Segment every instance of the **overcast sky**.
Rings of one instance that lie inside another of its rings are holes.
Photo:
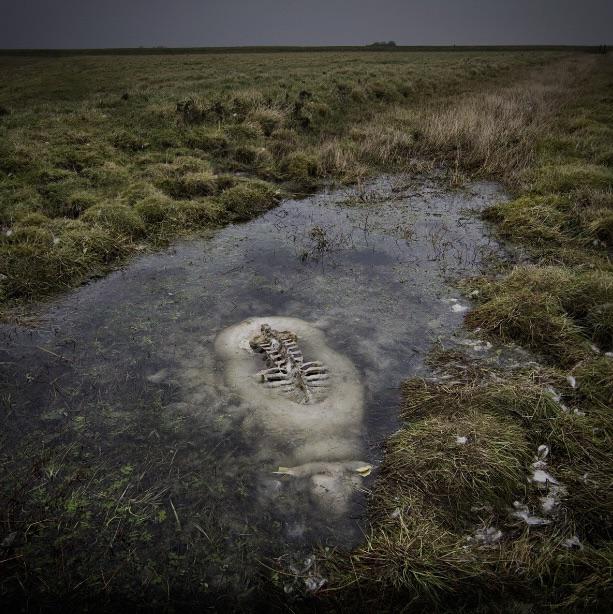
[[[394,40],[399,44],[413,45],[536,44],[596,44],[613,42],[613,0],[0,0],[0,48],[74,48],[158,46],[323,45],[359,45],[381,40]]]

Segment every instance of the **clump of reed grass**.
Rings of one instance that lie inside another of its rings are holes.
[[[260,107],[251,111],[248,117],[249,121],[260,126],[261,131],[264,136],[269,137],[273,134],[275,130],[284,124],[286,117],[284,113],[279,109]]]
[[[149,170],[149,175],[154,185],[173,198],[181,198],[207,196],[215,194],[217,190],[216,178],[207,161],[191,156],[179,156],[171,163],[153,165]]]
[[[489,220],[495,222],[499,231],[504,237],[538,246],[543,246],[550,243],[561,244],[569,238],[566,231],[567,211],[569,203],[566,198],[556,195],[548,195],[546,196],[524,196],[512,201],[495,205],[486,211],[484,217]]]
[[[113,260],[126,254],[129,250],[126,244],[126,239],[119,241],[102,226],[92,227],[78,220],[71,220],[67,223],[61,221],[57,226],[38,218],[33,225],[21,225],[15,228],[10,236],[0,240],[0,268],[2,292],[6,300],[22,297],[34,297],[46,294],[56,286],[68,288],[83,281],[93,271],[104,271]]]
[[[610,189],[613,184],[613,170],[606,166],[591,164],[584,160],[567,164],[561,163],[541,166],[534,174],[532,186],[533,191],[546,194],[561,194],[574,192],[583,189]]]
[[[134,203],[134,208],[143,219],[147,225],[153,225],[165,222],[173,215],[173,207],[174,203],[172,199],[167,196],[153,193],[145,195]]]
[[[184,133],[184,139],[187,146],[220,157],[224,155],[230,148],[230,140],[225,132],[218,127],[196,126]]]
[[[176,103],[176,111],[181,120],[186,124],[197,124],[202,122],[205,120],[209,108],[206,102],[200,97],[193,95],[185,98]]]
[[[297,151],[291,153],[284,157],[280,163],[281,172],[283,177],[295,183],[301,187],[308,188],[313,186],[319,173],[319,162],[316,156],[310,153]]]

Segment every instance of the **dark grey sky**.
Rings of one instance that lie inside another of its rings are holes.
[[[169,46],[300,45],[352,45],[392,39],[401,44],[596,44],[613,42],[613,0],[0,0],[0,48],[47,48]]]

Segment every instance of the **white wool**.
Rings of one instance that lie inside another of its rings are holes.
[[[305,579],[305,586],[307,591],[312,593],[315,592],[327,583],[327,579],[316,576],[311,576]]]
[[[577,548],[582,549],[583,547],[582,543],[579,539],[577,535],[575,535],[571,537],[566,539],[562,542],[562,545],[567,548]]]
[[[373,468],[360,459],[362,452],[361,438],[364,398],[363,387],[357,369],[346,357],[333,350],[327,345],[323,331],[300,319],[272,316],[263,318],[250,318],[221,332],[215,340],[215,351],[225,362],[225,381],[243,400],[250,408],[242,425],[248,436],[259,435],[258,446],[266,456],[274,459],[280,469],[275,473],[304,481],[313,504],[332,514],[344,514],[353,493]],[[295,334],[307,360],[319,360],[328,367],[330,379],[329,392],[325,398],[307,405],[299,403],[273,389],[262,386],[258,372],[263,368],[262,357],[251,349],[249,342],[260,333],[263,323],[278,331],[288,330]]]
[[[554,402],[559,403],[561,399],[561,395],[553,388],[549,386],[549,387],[545,388],[545,391],[548,392],[551,397],[554,401]]]
[[[541,507],[542,511],[546,514],[550,514],[559,503],[557,499],[554,495],[549,495],[549,496],[541,498]]]
[[[503,534],[501,530],[500,530],[495,527],[484,527],[477,530],[472,538],[468,537],[469,541],[475,541],[481,544],[491,544],[496,542],[500,540]]]
[[[544,484],[548,483],[553,484],[558,484],[557,480],[547,472],[541,469],[536,469],[533,474],[531,481],[538,483]]]
[[[530,514],[528,506],[517,501],[513,504],[515,508],[511,515],[522,520],[527,524],[531,526],[537,526],[550,524],[551,520],[544,519]]]
[[[493,347],[491,343],[487,341],[477,340],[470,340],[469,339],[461,341],[462,344],[471,348],[475,351],[479,352],[484,351],[489,351]]]

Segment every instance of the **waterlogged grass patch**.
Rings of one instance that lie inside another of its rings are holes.
[[[233,187],[228,188],[218,197],[217,201],[226,213],[229,219],[238,221],[248,219],[254,214],[263,212],[273,207],[278,201],[280,197],[280,191],[272,185],[262,182],[250,181],[241,183]]]
[[[582,362],[573,370],[574,376],[579,383],[577,393],[586,401],[597,405],[602,410],[606,412],[606,408],[613,405],[613,359],[609,356],[594,357],[594,358]]]
[[[471,515],[470,510],[474,505],[503,504],[523,495],[525,488],[525,468],[530,458],[528,446],[521,428],[509,421],[480,412],[470,412],[463,413],[452,413],[425,418],[400,430],[389,442],[386,460],[386,471],[405,480],[407,489],[420,491],[423,497],[435,502],[450,513],[455,520]]]
[[[487,334],[498,337],[505,341],[517,341],[543,355],[546,359],[568,365],[578,362],[588,350],[586,341],[582,335],[581,329],[564,311],[560,303],[551,296],[522,290],[503,294],[480,305],[467,315],[466,324],[472,328],[479,328]]]
[[[611,333],[611,305],[613,301],[613,275],[608,271],[572,269],[568,267],[538,266],[515,267],[510,274],[500,280],[492,281],[485,279],[469,281],[468,286],[477,288],[480,304],[465,318],[469,327],[480,327],[489,334],[496,335],[507,341],[517,341],[544,355],[548,359],[567,365],[575,364],[592,351],[586,344],[587,339],[599,345],[606,352],[613,348],[613,339]]]
[[[555,194],[546,196],[525,196],[509,202],[495,205],[487,210],[485,214],[486,218],[497,223],[499,230],[503,236],[520,241],[524,241],[541,245],[553,242],[560,245],[567,237],[565,231],[567,216],[565,212],[569,206],[568,200]]]
[[[142,198],[136,200],[133,206],[138,213],[148,226],[162,223],[172,218],[174,211],[174,201],[165,195],[159,193],[151,192],[152,193],[142,195]]]
[[[308,188],[314,186],[318,173],[319,162],[315,155],[304,152],[293,152],[284,157],[281,163],[281,169],[284,177],[295,183],[300,187]]]
[[[577,392],[586,384],[586,373],[577,371],[577,379],[569,381],[560,370],[542,368],[505,370],[489,368],[455,352],[436,358],[436,380],[411,379],[403,385],[405,425],[388,441],[388,449],[370,500],[371,527],[364,545],[346,557],[331,556],[327,562],[335,582],[327,596],[333,601],[341,585],[345,603],[374,604],[385,594],[390,612],[408,602],[426,609],[439,606],[444,610],[464,608],[471,611],[507,610],[510,605],[591,607],[603,612],[613,585],[610,572],[610,513],[613,503],[608,493],[607,458],[610,442],[602,432],[609,420],[601,411],[590,412],[591,404]],[[553,483],[540,483],[541,475],[548,475]],[[462,381],[458,379],[460,372],[468,376]]]
[[[200,467],[208,467],[215,476],[215,459],[204,451],[185,455],[185,474],[178,480],[167,473],[169,463],[177,461],[176,436],[188,441],[183,423],[166,424],[160,408],[149,407],[139,419],[139,425],[146,424],[144,436],[101,450],[95,420],[79,415],[61,425],[67,410],[60,410],[58,427],[66,436],[72,428],[73,442],[65,444],[49,440],[41,447],[41,432],[24,435],[20,449],[0,457],[9,478],[0,485],[6,521],[11,530],[3,534],[4,567],[0,579],[0,593],[4,607],[17,610],[26,590],[29,600],[51,607],[65,607],[68,603],[98,611],[112,610],[119,599],[124,605],[142,603],[142,590],[147,590],[146,602],[154,609],[168,606],[168,586],[173,586],[173,604],[190,608],[193,604],[226,603],[230,612],[248,597],[231,588],[242,585],[255,571],[249,552],[260,537],[239,518],[223,511],[217,501],[219,492],[230,485],[209,475],[203,480]],[[227,572],[227,536],[242,531],[250,535],[235,538],[233,548],[244,563],[243,569]],[[118,420],[117,431],[126,434],[126,422],[134,418],[128,411]],[[154,444],[146,437],[153,427],[161,440]],[[111,408],[101,409],[110,418]],[[247,476],[248,468],[242,467],[240,472]]]
[[[217,188],[216,179],[212,172],[189,172],[179,178],[168,186],[167,189],[171,196],[178,198],[184,198],[206,196],[214,194]]]
[[[170,196],[175,198],[205,196],[215,192],[215,176],[208,161],[194,156],[179,156],[170,163],[154,164],[148,167],[147,172],[148,177],[156,187]]]
[[[330,52],[307,54],[219,54],[186,59],[172,55],[75,58],[76,71],[60,58],[39,58],[36,65],[24,65],[21,57],[7,58],[3,65],[7,83],[20,82],[0,93],[0,106],[11,111],[2,118],[0,145],[0,223],[8,228],[27,213],[39,212],[50,218],[81,220],[109,233],[120,245],[109,253],[126,256],[125,240],[158,244],[182,233],[219,223],[221,216],[206,213],[228,205],[227,219],[247,219],[273,204],[260,188],[242,186],[246,179],[276,180],[301,193],[331,180],[355,181],[420,152],[411,147],[416,127],[407,130],[386,118],[386,112],[394,109],[413,117],[425,99],[429,108],[433,97],[445,97],[475,88],[485,79],[501,78],[535,66],[549,65],[569,55],[563,52],[522,53],[518,52],[483,52],[485,63],[477,62],[474,53],[458,52],[448,55],[376,52],[351,54]],[[54,292],[50,279],[20,297],[29,300]],[[369,143],[363,146],[350,132],[368,123]],[[25,257],[25,252],[15,244],[15,258]],[[144,185],[149,187],[138,196],[130,194]],[[220,177],[233,174],[235,186]],[[482,68],[496,64],[497,71]],[[160,192],[171,200],[161,200]]]
[[[366,544],[351,554],[350,566],[335,569],[334,574],[347,582],[356,582],[361,588],[360,601],[376,602],[376,595],[385,595],[392,602],[385,607],[409,601],[418,604],[439,604],[456,591],[463,591],[489,577],[488,568],[468,547],[465,537],[448,529],[436,514],[435,509],[417,495],[397,494],[394,485],[387,491],[385,483],[378,485],[379,491],[372,504],[376,510],[375,523],[372,533],[366,536]]]
[[[91,227],[79,220],[73,220],[69,223],[63,223],[60,229],[49,224],[38,226],[21,226],[16,228],[10,237],[0,238],[0,286],[3,297],[8,300],[22,296],[30,298],[49,293],[55,285],[66,288],[82,283],[93,272],[104,272],[108,264],[129,251],[128,246],[101,227]]]

